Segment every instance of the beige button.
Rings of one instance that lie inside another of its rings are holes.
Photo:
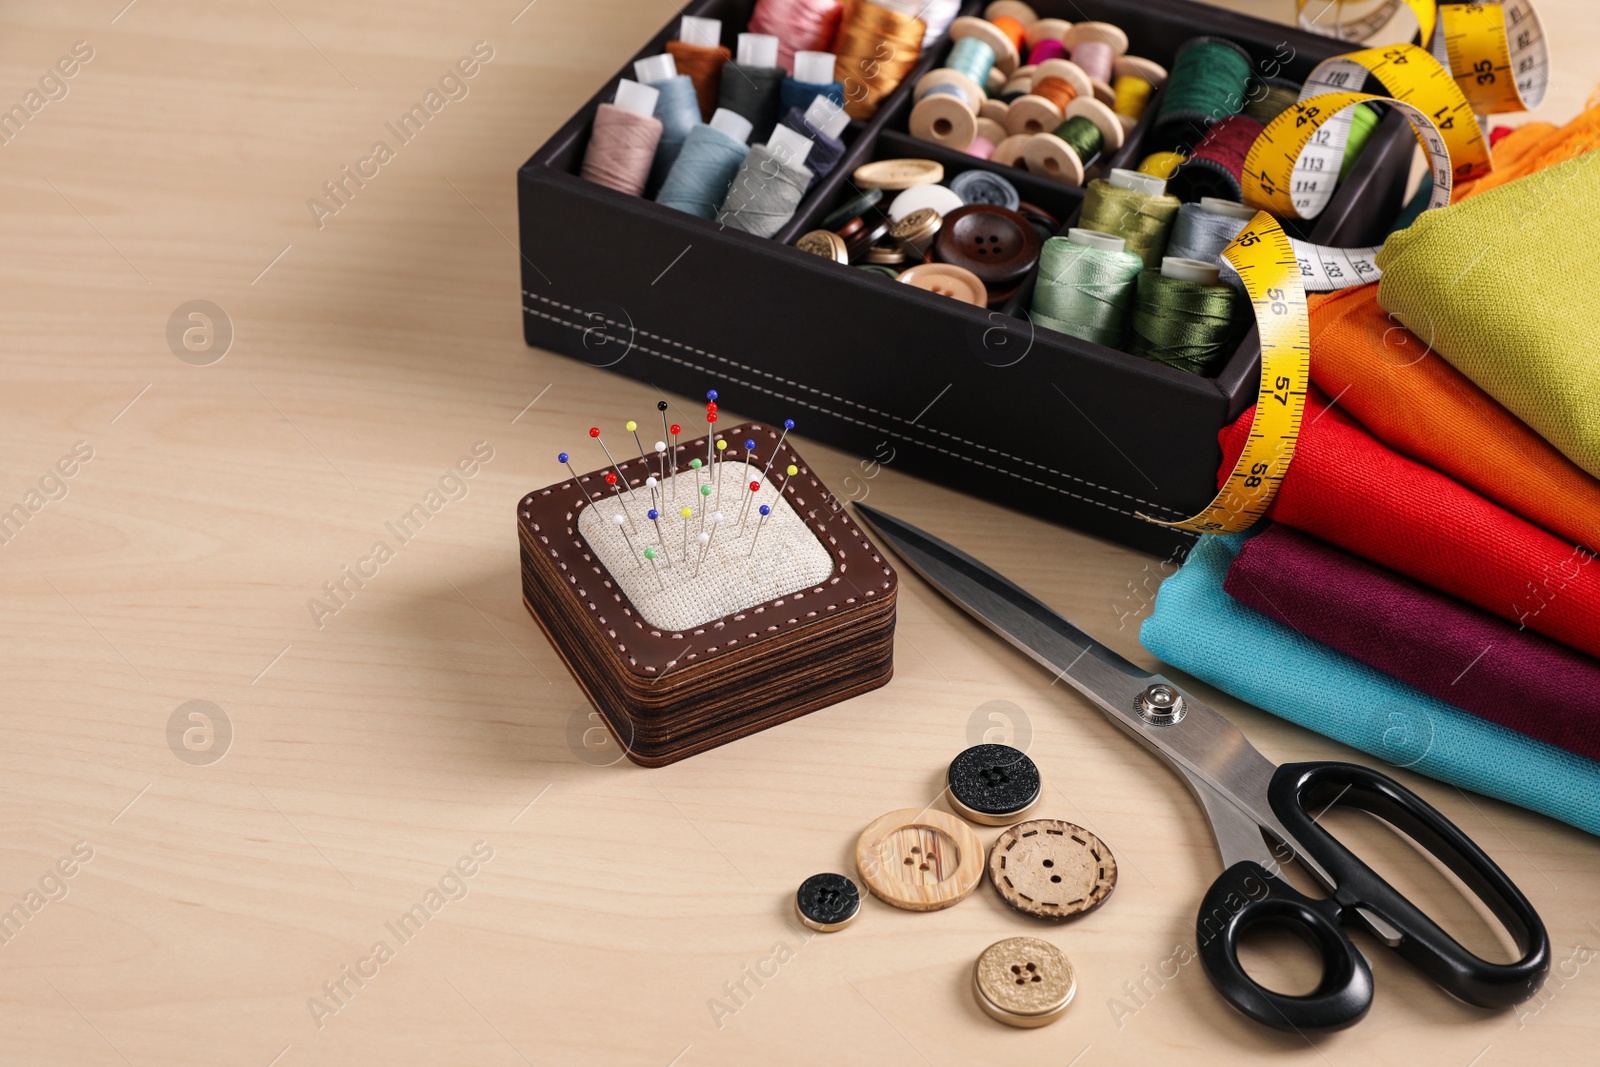
[[[944,171],[942,164],[932,160],[906,158],[881,160],[865,164],[857,168],[852,175],[855,184],[864,189],[878,188],[892,190],[901,190],[915,186],[936,183],[943,179]]]
[[[1050,919],[1064,919],[1095,909],[1111,895],[1117,880],[1117,864],[1109,848],[1095,834],[1066,821],[1043,819],[1023,822],[1006,830],[996,841],[990,853],[988,867],[990,882],[1009,905],[1027,914]]]
[[[981,307],[987,307],[988,295],[985,284],[970,271],[954,264],[938,263],[924,263],[901,272],[898,281]]]
[[[950,907],[969,896],[983,876],[983,846],[972,829],[957,817],[932,809],[902,809],[879,817],[862,832],[856,845],[856,864],[863,882],[874,895],[893,906],[914,911],[930,911]]]
[[[974,968],[974,993],[981,1008],[992,1017],[1009,1025],[1021,1027],[1043,1026],[1059,1017],[1071,1002],[1076,988],[1075,973],[1067,957],[1053,944],[1034,937],[1014,937],[993,944],[980,955]]]

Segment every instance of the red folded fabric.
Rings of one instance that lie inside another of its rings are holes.
[[[1391,451],[1315,391],[1309,395],[1297,449],[1268,513],[1269,517],[1475,605],[1495,615],[1592,655],[1600,655],[1600,568],[1592,551],[1570,544],[1494,504],[1441,473]],[[1243,448],[1254,413],[1253,407],[1219,435],[1224,455],[1218,485],[1225,481]]]
[[[1476,716],[1590,759],[1600,760],[1600,662],[1280,524],[1273,524],[1245,542],[1228,569],[1223,588],[1233,599],[1292,628],[1305,636]]]

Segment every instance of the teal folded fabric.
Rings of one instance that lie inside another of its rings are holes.
[[[1600,764],[1518,734],[1453,707],[1313,641],[1231,599],[1222,586],[1229,566],[1246,535],[1202,538],[1180,571],[1161,584],[1153,612],[1141,627],[1141,643],[1163,661],[1260,708],[1398,766],[1554,817],[1590,833],[1600,834]]]

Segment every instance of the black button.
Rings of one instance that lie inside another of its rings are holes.
[[[796,897],[796,909],[802,921],[809,927],[824,932],[831,932],[842,928],[854,920],[860,909],[860,893],[854,882],[846,876],[834,873],[820,873],[807,878],[798,889]]]
[[[1041,790],[1040,772],[1034,762],[1020,750],[1001,744],[984,744],[971,747],[958,755],[949,766],[948,779],[952,805],[961,814],[973,821],[988,825],[1007,825],[1038,801]]]

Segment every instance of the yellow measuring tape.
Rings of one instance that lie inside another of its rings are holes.
[[[1429,41],[1435,28],[1436,8],[1435,0],[1314,0],[1296,0],[1297,20],[1300,28],[1321,35],[1349,41],[1365,41],[1386,25],[1404,3],[1416,16],[1421,31],[1420,40],[1425,44]],[[1356,8],[1360,13],[1352,16],[1346,11],[1350,8]]]
[[[1433,55],[1448,66],[1474,111],[1482,115],[1528,110],[1540,106],[1549,83],[1548,45],[1541,25],[1529,0],[1507,0],[1503,3],[1441,5],[1439,33],[1433,42]]]

